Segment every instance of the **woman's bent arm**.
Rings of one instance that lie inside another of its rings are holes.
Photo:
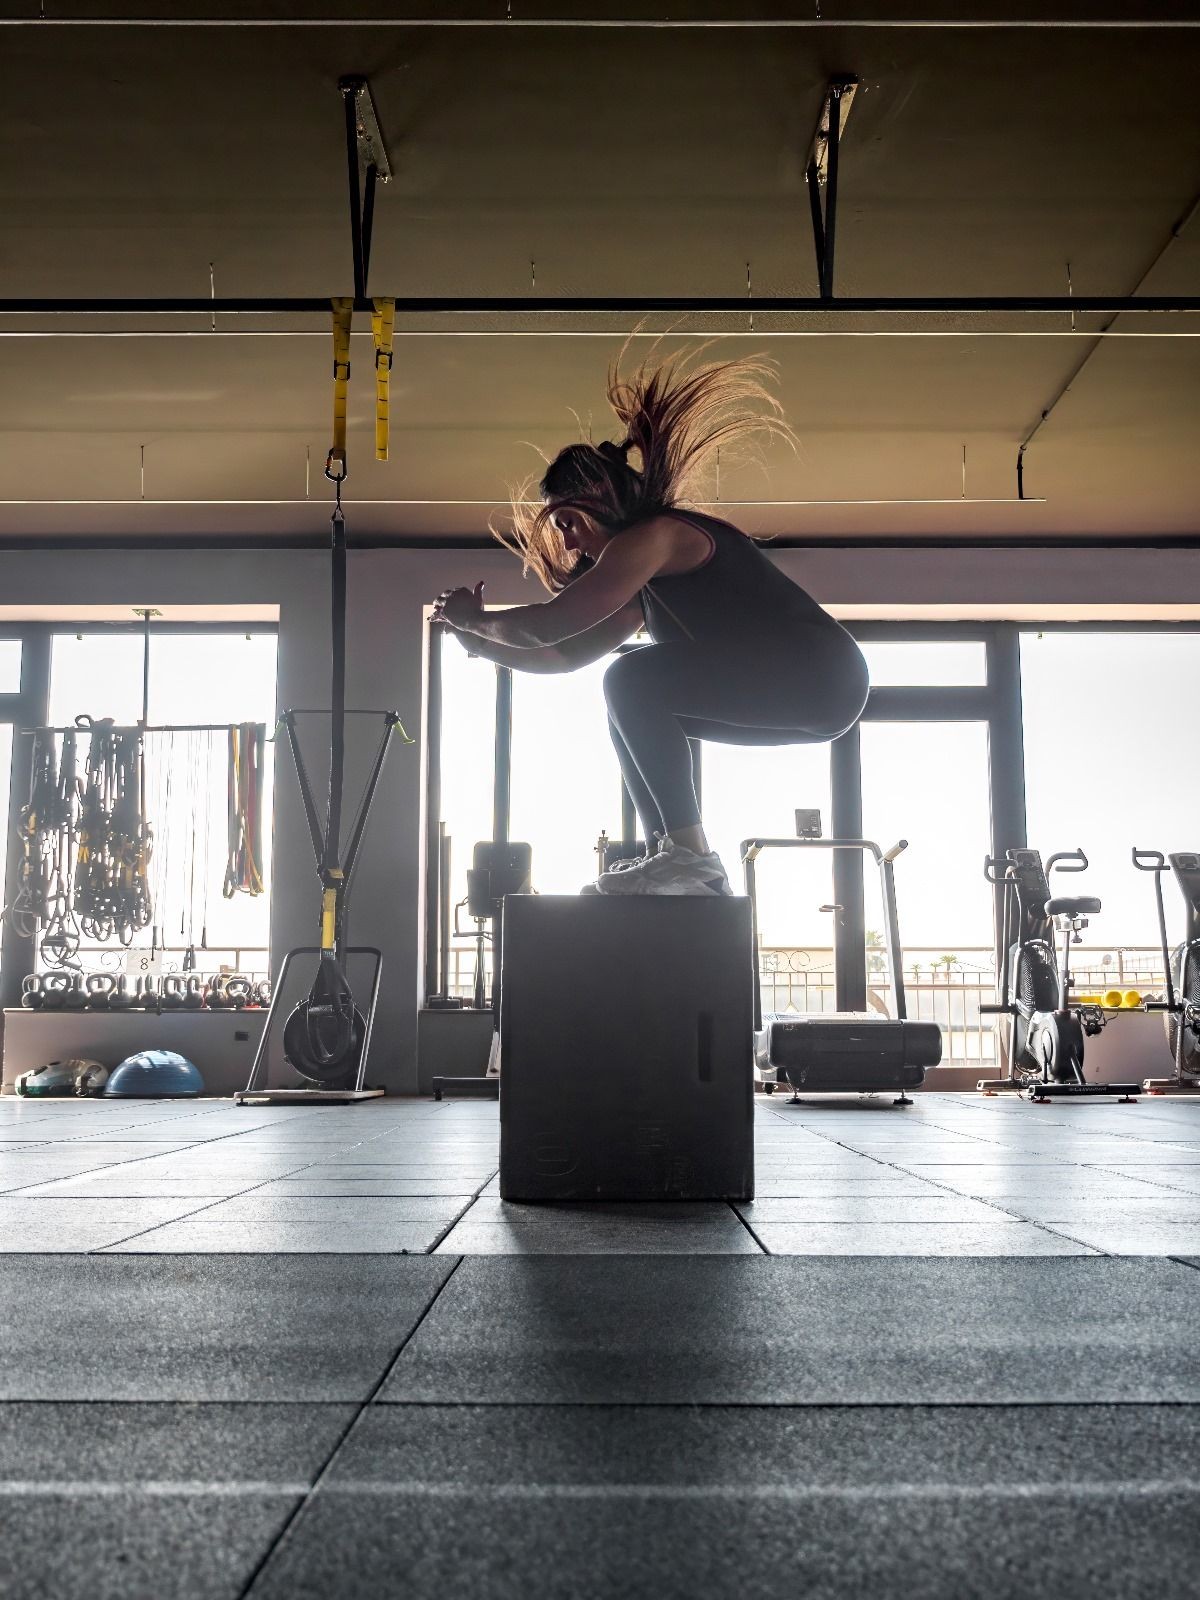
[[[540,673],[561,673],[575,670],[606,655],[634,634],[643,622],[640,600],[635,599],[593,627],[558,644],[529,647],[506,645],[474,633],[444,625],[459,639],[470,654],[516,670]]]

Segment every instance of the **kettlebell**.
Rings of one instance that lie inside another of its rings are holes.
[[[141,990],[138,998],[134,1003],[146,1010],[161,1010],[161,1003],[155,979],[152,975],[147,975],[141,982]]]
[[[59,971],[45,974],[41,980],[41,1009],[60,1010],[64,1008],[66,1000],[71,984],[71,978],[67,973]]]
[[[226,990],[224,977],[218,975],[211,978],[206,994],[206,1003],[211,1010],[222,1010],[231,1009],[233,1003]]]
[[[226,1002],[229,1008],[239,1010],[253,1003],[253,989],[249,980],[241,975],[233,975],[225,980],[224,991]]]
[[[90,974],[86,981],[86,1007],[91,1010],[108,1009],[110,996],[116,991],[116,979],[112,973],[102,973]]]
[[[122,975],[109,993],[108,998],[109,1010],[122,1011],[131,1009],[135,1003],[135,995],[130,989],[127,976]]]
[[[183,1006],[187,1009],[200,1009],[204,1004],[204,993],[200,977],[194,976],[187,979],[186,986],[183,993]]]
[[[176,974],[169,974],[163,978],[161,986],[160,1004],[163,1009],[172,1010],[181,1008],[184,1003],[184,979]]]
[[[271,988],[269,980],[262,980],[255,986],[253,1003],[257,1006],[263,1008],[269,1007],[271,1000]]]
[[[69,986],[64,992],[62,1000],[63,1008],[69,1010],[82,1010],[87,1008],[89,1003],[89,995],[84,986],[84,980],[81,974],[75,974],[71,980]]]
[[[43,1009],[44,997],[41,977],[36,974],[29,974],[22,980],[21,1006],[26,1009]]]

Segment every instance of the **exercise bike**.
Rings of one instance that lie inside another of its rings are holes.
[[[1164,1012],[1167,1039],[1175,1067],[1173,1078],[1145,1079],[1142,1086],[1148,1093],[1185,1092],[1200,1090],[1200,852],[1177,852],[1165,858],[1161,852],[1132,849],[1132,863],[1138,870],[1153,873],[1165,980],[1165,1001],[1146,1001],[1145,1010]],[[1162,887],[1162,875],[1170,869],[1184,897],[1186,914],[1184,942],[1170,952]]]
[[[1101,901],[1093,897],[1051,897],[1048,879],[1051,872],[1082,872],[1090,865],[1083,850],[1056,853],[1043,865],[1039,851],[1021,848],[1008,850],[1006,859],[985,857],[984,874],[1002,896],[1002,973],[999,1003],[980,1006],[980,1015],[1006,1014],[1011,1018],[1008,1077],[978,1080],[977,1089],[987,1095],[1013,1089],[1038,1102],[1053,1097],[1117,1095],[1127,1102],[1140,1092],[1140,1084],[1087,1082],[1084,1075],[1085,1038],[1100,1034],[1107,1020],[1102,1006],[1071,1004],[1070,946],[1088,924],[1088,918],[1101,910]],[[1063,935],[1061,965],[1055,953],[1055,929]]]

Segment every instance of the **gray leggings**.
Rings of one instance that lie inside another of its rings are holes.
[[[786,655],[719,650],[691,641],[667,642],[638,648],[618,657],[605,673],[603,684],[611,734],[625,783],[647,839],[701,822],[688,738],[738,745],[786,745],[826,741],[838,737],[858,720],[866,701],[868,682],[866,663],[850,635],[832,630],[792,643]]]

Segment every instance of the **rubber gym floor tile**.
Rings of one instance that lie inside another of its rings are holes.
[[[1200,1194],[1200,1164],[1183,1164],[1171,1162],[1120,1167],[1111,1169],[1118,1174],[1134,1176],[1146,1182],[1151,1182],[1191,1193]]]
[[[398,1361],[382,1393],[387,1401],[506,1403],[890,1404],[1055,1401],[1200,1400],[1200,1367],[1180,1360],[1200,1314],[1200,1274],[1173,1261],[1093,1257],[978,1259],[779,1257],[559,1257],[465,1258]]]
[[[478,1181],[466,1183],[459,1179],[393,1177],[384,1172],[372,1179],[322,1176],[320,1169],[311,1169],[307,1173],[294,1177],[273,1180],[260,1191],[263,1195],[328,1196],[419,1196],[470,1199],[480,1186]]]
[[[1126,1201],[1173,1200],[1187,1198],[1180,1193],[1154,1184],[1120,1178],[1101,1182],[1092,1181],[1088,1174],[1070,1172],[1061,1179],[1028,1181],[1004,1187],[989,1188],[985,1195],[975,1197],[994,1207],[1036,1220],[1044,1220],[1044,1207],[1055,1205],[1075,1207],[1118,1205]],[[957,1184],[947,1188],[959,1193]]]
[[[1026,1222],[1000,1216],[993,1223],[906,1222],[900,1223],[782,1223],[752,1226],[767,1253],[774,1255],[805,1255],[895,1257],[1037,1257],[1091,1254],[1088,1247]]]
[[[939,1194],[945,1192],[923,1179],[903,1174],[894,1174],[882,1169],[881,1175],[864,1178],[860,1175],[842,1176],[825,1171],[815,1175],[800,1172],[788,1177],[763,1177],[756,1169],[755,1190],[757,1198],[799,1198],[807,1196],[875,1196]]]
[[[91,1199],[42,1196],[0,1195],[0,1253],[77,1253],[97,1250],[145,1229],[151,1229],[194,1211],[206,1202],[197,1198],[109,1198]]]
[[[1026,1166],[1056,1166],[1064,1163],[1059,1155],[1008,1151],[974,1142],[965,1142],[960,1146],[939,1146],[920,1141],[902,1148],[875,1149],[871,1152],[874,1158],[894,1167],[907,1169],[917,1167],[932,1169],[936,1166],[976,1166],[986,1169],[996,1169],[1019,1164]]]
[[[425,1484],[433,1493],[470,1484],[485,1492],[519,1485],[527,1496],[536,1486],[688,1486],[748,1490],[756,1486],[839,1489],[964,1486],[977,1494],[1023,1485],[1128,1485],[1163,1479],[1193,1483],[1200,1444],[1200,1407],[1139,1405],[793,1407],[435,1406],[374,1405],[364,1414],[324,1481],[344,1493],[353,1482],[374,1486]]]
[[[351,1228],[367,1225],[384,1227],[399,1222],[430,1222],[446,1224],[470,1203],[470,1196],[455,1200],[433,1197],[282,1196],[258,1190],[251,1193],[221,1201],[205,1212],[205,1221],[218,1222],[245,1220],[255,1222],[320,1222]]]
[[[62,1494],[21,1492],[15,1510],[19,1536],[5,1541],[14,1551],[7,1559],[6,1592],[20,1600],[240,1600],[254,1572],[303,1497],[299,1486],[244,1485],[231,1492],[185,1486],[179,1494],[159,1486],[125,1493],[106,1489],[89,1499],[87,1484],[70,1484]]]
[[[427,1253],[451,1221],[449,1216],[440,1221],[341,1221],[329,1218],[321,1220],[208,1220],[208,1212],[109,1244],[105,1253],[203,1255],[244,1254],[347,1254],[365,1256]]]
[[[131,1491],[145,1484],[212,1486],[234,1481],[294,1485],[311,1482],[358,1409],[352,1404],[287,1405],[254,1403],[7,1402],[0,1403],[0,1485],[19,1481],[32,1486],[86,1480],[99,1489],[116,1487]]]
[[[97,1255],[85,1256],[8,1257],[4,1266],[4,1295],[0,1299],[0,1346],[8,1355],[0,1370],[0,1398],[40,1400],[227,1400],[360,1401],[369,1394],[440,1288],[454,1264],[422,1257],[279,1256],[275,1257],[191,1256],[175,1258]]]
[[[488,1600],[593,1600],[793,1599],[842,1600],[851,1595],[920,1595],[923,1600],[1026,1600],[1033,1594],[1072,1600],[1178,1600],[1194,1594],[1194,1476],[1178,1464],[1194,1459],[1195,1429],[1137,1429],[1146,1412],[1082,1426],[1032,1409],[1012,1425],[996,1422],[997,1450],[982,1441],[996,1413],[942,1413],[924,1427],[911,1412],[746,1414],[560,1410],[452,1413],[421,1411],[368,1415],[269,1562],[254,1590],[256,1600],[391,1600],[462,1600],[486,1593]],[[1079,1482],[1078,1460],[1057,1445],[1059,1438],[1088,1461],[1114,1460]],[[1156,1446],[1175,1469],[1164,1474],[1150,1463]],[[1138,1465],[1124,1466],[1123,1445]]]
[[[1100,1196],[1093,1194],[1077,1196],[1049,1192],[1006,1201],[1007,1208],[1033,1220],[1046,1223],[1080,1223],[1098,1227],[1137,1228],[1162,1224],[1178,1224],[1200,1226],[1200,1197],[1172,1193],[1165,1190],[1151,1191],[1148,1186],[1139,1196]]]
[[[831,1190],[827,1196],[813,1195],[789,1198],[767,1197],[748,1203],[735,1203],[735,1210],[756,1228],[760,1224],[815,1224],[998,1223],[1007,1219],[994,1208],[973,1198],[946,1194],[932,1188],[922,1194],[906,1194],[898,1192],[874,1193],[867,1184],[859,1196]]]
[[[460,1221],[437,1248],[437,1255],[675,1255],[698,1256],[760,1254],[760,1247],[731,1213],[729,1223],[602,1219],[525,1223]]]
[[[1189,1222],[1152,1222],[1114,1216],[1109,1222],[1046,1222],[1044,1226],[1111,1256],[1184,1256],[1200,1250],[1200,1215]]]
[[[1060,1164],[1021,1165],[1004,1163],[989,1167],[961,1165],[929,1165],[914,1163],[905,1170],[912,1176],[961,1193],[985,1198],[993,1193],[1026,1192],[1037,1188],[1052,1189],[1082,1180],[1103,1183],[1106,1175]],[[1121,1175],[1115,1175],[1118,1182]]]
[[[141,1178],[135,1165],[128,1169],[118,1168],[49,1180],[20,1190],[21,1197],[122,1198],[193,1198],[199,1201],[224,1198],[255,1187],[265,1180],[259,1179],[185,1176]]]

